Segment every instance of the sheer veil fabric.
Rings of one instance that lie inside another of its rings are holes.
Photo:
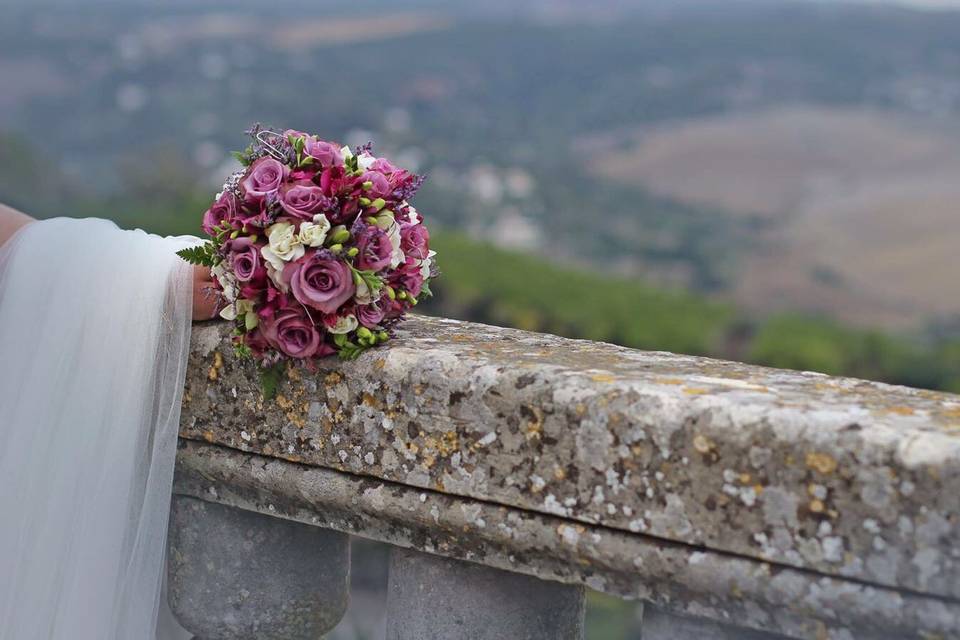
[[[197,239],[156,237],[140,231],[123,231],[105,220],[60,218],[27,225],[0,249],[0,640],[172,640],[190,637],[173,622],[161,596],[164,571],[164,554],[182,390],[189,344],[192,282],[189,267],[173,253]]]

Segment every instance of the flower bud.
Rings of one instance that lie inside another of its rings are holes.
[[[386,203],[383,198],[378,198],[369,205],[372,207],[377,211],[378,211],[384,207]]]
[[[343,248],[343,245],[339,243],[335,243],[335,244],[329,246],[328,248],[332,253],[337,254],[341,252]]]
[[[373,185],[372,181],[366,181],[361,184],[363,190],[369,190],[371,189]]]
[[[356,247],[352,247],[347,251],[347,255],[350,257],[354,257],[359,254],[359,249]]]
[[[395,300],[397,296],[396,292],[395,291],[391,286],[387,285],[385,288],[386,292],[388,296],[391,300]]]
[[[350,239],[351,235],[349,231],[344,225],[338,225],[328,234],[327,241],[333,244],[341,244]]]

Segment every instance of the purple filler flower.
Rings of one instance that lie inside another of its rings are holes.
[[[272,157],[264,157],[255,161],[251,166],[246,177],[241,184],[248,198],[260,199],[271,193],[276,193],[289,173],[289,168]]]
[[[355,289],[352,273],[348,265],[336,259],[328,251],[318,251],[308,254],[299,260],[288,264],[283,271],[283,277],[289,284],[295,298],[303,304],[316,309],[326,314],[332,314],[345,302],[353,296]]]

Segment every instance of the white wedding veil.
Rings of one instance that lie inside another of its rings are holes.
[[[123,231],[105,220],[61,218],[28,224],[0,249],[0,640],[125,640],[189,638],[168,619],[159,637],[156,633],[164,571],[164,553],[181,399],[189,343],[192,281],[189,267],[173,253],[196,239],[162,238],[139,231]]]

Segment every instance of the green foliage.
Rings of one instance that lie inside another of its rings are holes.
[[[338,355],[343,360],[354,360],[370,346],[352,342],[345,334],[334,334],[334,341],[338,348]]]
[[[212,242],[208,241],[200,245],[190,247],[177,251],[176,254],[189,263],[195,265],[199,265],[211,267],[215,266],[220,260],[217,251],[216,245]]]
[[[285,363],[282,361],[271,366],[267,367],[258,366],[258,370],[263,398],[269,400],[275,397],[285,371]]]
[[[635,279],[595,273],[552,264],[532,255],[506,251],[453,234],[435,232],[430,243],[444,261],[444,274],[433,283],[435,298],[427,309],[444,315],[575,337],[614,342],[640,348],[669,350],[694,354],[716,353],[721,338],[730,327],[734,314],[729,306],[710,302],[693,294],[656,289]]]

